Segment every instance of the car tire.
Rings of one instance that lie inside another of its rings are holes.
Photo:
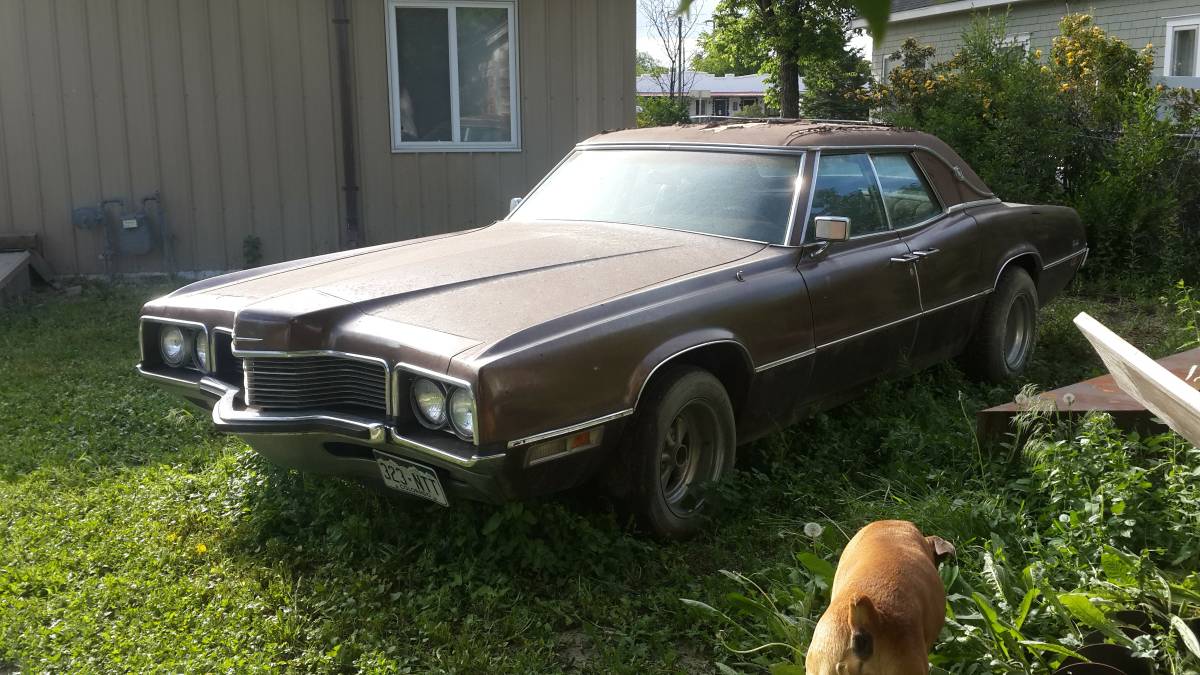
[[[1001,276],[995,292],[989,296],[974,334],[960,360],[965,371],[974,379],[1001,384],[1022,374],[1031,360],[1037,338],[1038,295],[1036,286],[1026,269],[1014,265],[1006,269]]]
[[[706,370],[689,366],[673,366],[657,374],[641,398],[630,434],[625,445],[624,468],[629,489],[626,494],[627,506],[643,531],[661,539],[685,539],[697,533],[705,522],[705,489],[729,472],[734,465],[736,448],[736,429],[733,409],[727,392],[719,380]]]

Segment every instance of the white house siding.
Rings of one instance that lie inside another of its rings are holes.
[[[1100,27],[1138,49],[1151,42],[1155,48],[1155,75],[1160,76],[1163,71],[1165,28],[1167,17],[1200,14],[1200,3],[1195,0],[1150,0],[1143,2],[1130,2],[1126,0],[1097,0],[1084,4],[1027,0],[1006,6],[999,5],[977,11],[977,15],[1004,17],[1007,9],[1006,33],[1013,36],[1029,33],[1031,50],[1041,49],[1047,59],[1053,38],[1059,34],[1058,23],[1065,14],[1079,12],[1091,14]],[[973,15],[970,11],[921,18],[890,24],[886,39],[875,44],[873,51],[873,68],[876,78],[882,77],[884,57],[895,52],[906,38],[915,37],[920,43],[933,45],[936,50],[935,60],[949,59],[961,45],[961,34],[970,25]],[[1200,78],[1162,78],[1169,85],[1196,86]]]

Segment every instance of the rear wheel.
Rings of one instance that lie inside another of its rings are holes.
[[[1027,271],[1017,266],[1012,266],[1004,271],[994,293],[989,297],[976,331],[961,359],[964,370],[977,379],[999,383],[1016,377],[1023,373],[1030,361],[1036,344],[1038,299],[1036,287]]]
[[[642,529],[658,538],[681,539],[695,534],[703,524],[706,488],[732,469],[735,460],[736,438],[733,409],[726,391],[718,379],[707,371],[689,366],[677,366],[657,375],[643,396],[627,447],[625,466],[629,485],[628,504]]]

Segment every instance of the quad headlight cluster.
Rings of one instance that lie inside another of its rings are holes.
[[[475,431],[475,403],[471,392],[465,388],[446,384],[422,377],[412,381],[410,398],[414,412],[423,426],[433,429],[449,429],[465,440],[473,440]]]
[[[208,339],[205,331],[171,324],[162,324],[159,330],[159,342],[160,352],[164,363],[171,367],[196,367],[207,372],[210,359]]]

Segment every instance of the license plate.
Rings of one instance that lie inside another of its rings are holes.
[[[449,505],[437,474],[431,469],[376,452],[376,460],[385,484],[390,488],[432,501],[445,506]]]

